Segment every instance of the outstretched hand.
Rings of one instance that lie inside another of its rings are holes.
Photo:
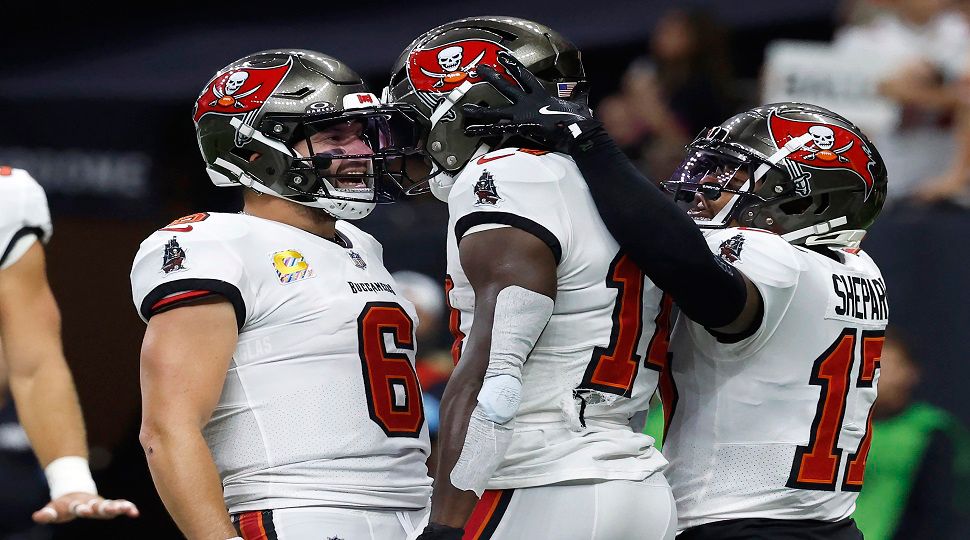
[[[483,106],[472,104],[462,105],[463,113],[469,124],[465,129],[466,135],[474,136],[521,135],[555,151],[568,152],[580,134],[599,125],[588,107],[552,96],[535,76],[510,54],[501,51],[498,56],[498,61],[519,85],[512,84],[489,65],[482,65],[477,68],[477,74],[512,102],[509,106]]]
[[[88,493],[75,492],[66,494],[50,502],[41,509],[35,512],[32,517],[35,522],[44,524],[51,523],[62,523],[74,520],[75,518],[110,519],[123,515],[134,518],[139,516],[139,511],[133,503],[122,499],[112,500]]]

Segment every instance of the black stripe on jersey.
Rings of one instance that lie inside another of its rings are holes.
[[[562,248],[558,239],[548,229],[536,222],[521,216],[504,212],[474,212],[459,219],[455,226],[456,241],[460,243],[461,239],[468,230],[478,225],[489,224],[497,224],[508,225],[525,231],[535,236],[548,245],[553,252],[557,265],[561,262]]]
[[[712,522],[686,529],[677,536],[677,540],[719,540],[727,538],[742,538],[750,540],[760,540],[784,538],[798,538],[808,540],[864,540],[852,517],[833,522],[815,520],[793,519],[746,518],[732,519]]]
[[[507,489],[502,491],[497,504],[492,514],[488,517],[488,521],[481,533],[476,540],[486,540],[490,539],[501,522],[513,496],[515,491],[514,489]]]
[[[279,538],[275,529],[275,525],[273,519],[273,510],[264,510],[262,513],[262,523],[266,536],[266,540],[278,540]]]
[[[209,279],[187,278],[161,284],[148,293],[141,304],[140,312],[147,321],[152,315],[181,304],[177,303],[170,305],[159,311],[152,311],[153,306],[167,296],[184,291],[203,290],[210,291],[226,298],[234,307],[238,328],[242,329],[246,316],[245,303],[239,289],[234,285],[221,280]]]
[[[20,239],[30,234],[36,235],[38,239],[42,241],[44,236],[42,228],[38,227],[24,227],[17,231],[13,236],[0,257],[0,266],[2,266],[11,253],[13,248]]]

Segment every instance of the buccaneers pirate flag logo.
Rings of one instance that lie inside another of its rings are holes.
[[[197,100],[193,117],[196,124],[206,113],[236,114],[258,110],[281,83],[291,66],[289,59],[284,65],[268,68],[235,68],[219,74],[210,82]]]
[[[830,124],[824,125],[811,121],[788,119],[772,113],[769,117],[769,132],[776,146],[781,149],[788,141],[808,134],[812,139],[788,155],[787,159],[794,161],[803,166],[820,169],[844,169],[855,173],[865,185],[865,196],[867,200],[874,187],[874,176],[871,168],[875,165],[871,151],[862,139],[850,131],[839,126]]]
[[[416,49],[409,55],[407,72],[412,84],[416,90],[424,92],[447,93],[467,81],[473,84],[483,82],[478,76],[477,69],[479,65],[489,65],[514,84],[514,80],[505,73],[504,67],[496,61],[498,53],[507,50],[494,42],[473,39],[460,41],[429,49]]]

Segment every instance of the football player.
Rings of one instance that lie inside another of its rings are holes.
[[[0,371],[4,371],[23,427],[48,480],[51,502],[33,514],[34,521],[41,523],[61,523],[77,518],[110,518],[122,515],[137,517],[138,509],[127,500],[107,500],[99,496],[88,466],[88,453],[83,419],[72,377],[63,354],[60,331],[60,313],[47,281],[43,246],[53,233],[45,191],[26,171],[3,166],[0,170],[0,346]]]
[[[505,68],[522,87],[509,84],[500,73],[485,68],[481,74],[515,104],[493,108],[466,107],[465,116],[490,125],[470,128],[471,133],[520,133],[570,154],[583,174],[605,223],[642,270],[674,298],[681,310],[670,343],[671,392],[664,402],[667,430],[663,453],[671,460],[668,474],[678,503],[680,539],[765,538],[863,538],[850,517],[861,485],[870,442],[871,415],[888,312],[886,285],[876,264],[858,246],[886,198],[887,172],[877,149],[855,125],[829,110],[808,104],[776,103],[748,110],[703,133],[688,146],[686,158],[662,191],[639,174],[588,111],[548,94],[540,81],[513,58],[503,58]],[[717,324],[701,319],[712,308],[722,313]]]
[[[574,45],[547,26],[512,17],[473,17],[441,25],[418,37],[396,61],[387,93],[390,101],[406,104],[418,112],[426,151],[436,167],[429,189],[449,206],[446,287],[451,308],[457,366],[442,398],[437,465],[431,520],[421,539],[600,538],[673,538],[676,514],[669,486],[660,469],[667,463],[648,436],[639,433],[666,357],[668,301],[621,250],[600,219],[579,172],[570,157],[521,146],[524,141],[465,136],[462,105],[502,98],[480,76],[483,65],[495,65],[499,55],[514,55],[543,73],[545,83],[580,104],[586,101],[586,84],[579,52]]]
[[[143,404],[141,439],[158,493],[179,527],[188,538],[301,539],[339,538],[404,539],[426,513],[431,487],[425,463],[429,453],[428,433],[414,367],[416,315],[412,304],[403,297],[383,264],[381,244],[348,221],[368,216],[379,200],[393,196],[385,174],[387,160],[411,124],[398,111],[383,108],[356,73],[335,58],[309,50],[271,50],[248,55],[219,70],[203,89],[194,107],[197,138],[211,180],[218,186],[245,186],[244,211],[236,214],[202,212],[176,220],[148,237],[135,257],[131,275],[134,304],[147,325],[141,356]]]

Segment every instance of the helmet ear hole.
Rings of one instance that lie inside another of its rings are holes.
[[[830,197],[829,193],[823,193],[817,196],[808,196],[800,198],[780,204],[778,208],[788,215],[803,215],[810,212],[816,215],[822,215],[830,207]]]
[[[803,215],[812,205],[813,201],[813,197],[807,196],[783,203],[779,205],[779,209],[788,215]]]

